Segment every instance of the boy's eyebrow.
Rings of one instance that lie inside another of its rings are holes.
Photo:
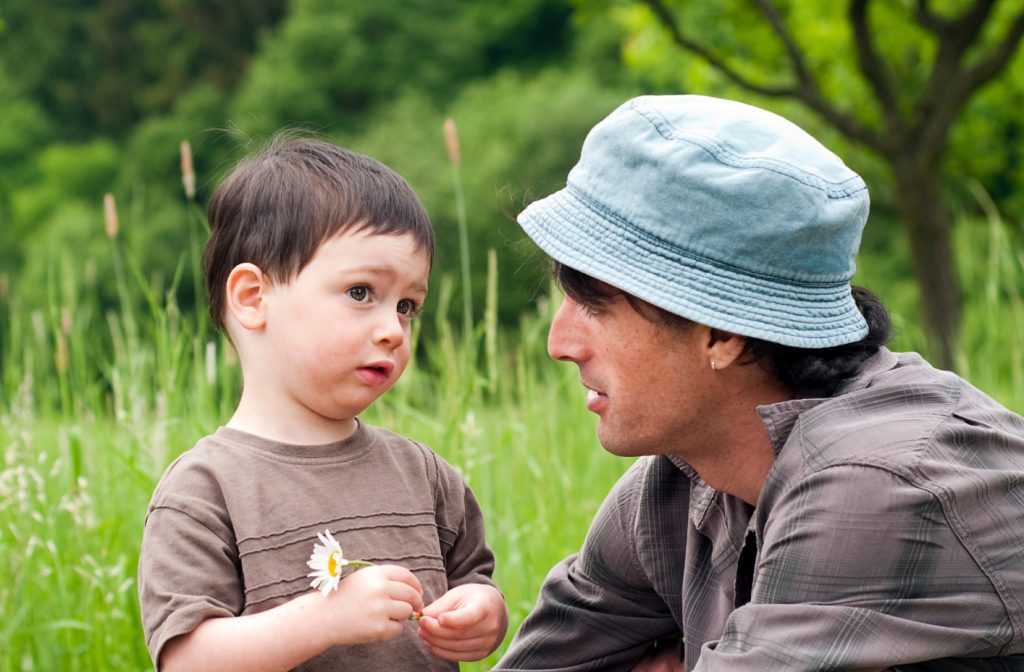
[[[380,275],[387,275],[392,276],[396,273],[393,268],[384,264],[377,264],[368,262],[347,270],[350,272],[363,272]],[[428,293],[427,283],[416,282],[411,287],[412,291],[417,291],[424,294]]]

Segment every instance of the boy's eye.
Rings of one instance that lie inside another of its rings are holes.
[[[353,299],[358,302],[363,302],[367,300],[368,296],[368,288],[364,286],[356,286],[347,290],[347,294]]]
[[[406,316],[410,316],[416,313],[418,306],[413,300],[403,299],[398,302],[397,307],[399,314]]]

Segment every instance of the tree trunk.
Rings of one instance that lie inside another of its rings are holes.
[[[897,206],[906,227],[916,279],[921,293],[922,314],[932,349],[931,358],[936,367],[954,369],[954,354],[958,335],[961,305],[960,289],[952,247],[952,222],[944,202],[936,162],[915,158],[897,158],[893,163]]]

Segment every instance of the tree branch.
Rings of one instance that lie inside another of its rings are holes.
[[[890,136],[897,136],[905,130],[905,125],[901,116],[895,91],[886,65],[873,40],[868,26],[867,7],[871,0],[852,0],[849,7],[849,17],[853,30],[858,64],[862,74],[873,90],[883,113]]]
[[[966,72],[966,84],[968,93],[972,93],[995,77],[1007,66],[1014,56],[1024,36],[1024,11],[1016,17],[1002,40],[989,55]]]
[[[796,95],[796,87],[766,86],[756,83],[742,75],[710,51],[707,47],[689,38],[683,34],[673,13],[666,5],[663,0],[643,0],[668,30],[674,42],[681,48],[698,56],[714,69],[739,86],[749,91],[772,97],[790,97]]]
[[[803,86],[810,86],[819,89],[806,64],[803,53],[797,45],[795,40],[779,14],[768,0],[755,0],[756,4],[783,45],[792,64],[798,80]]]
[[[884,152],[888,144],[887,140],[870,128],[833,106],[821,93],[806,67],[802,54],[791,37],[782,38],[789,33],[776,14],[777,25],[771,26],[784,43],[788,52],[792,49],[790,56],[797,74],[798,86],[766,86],[747,79],[701,44],[683,35],[675,16],[663,0],[641,0],[648,6],[669,32],[675,44],[682,49],[696,55],[739,87],[751,92],[770,97],[797,99],[816,112],[843,134],[880,152]],[[762,8],[770,22],[775,9],[765,4]]]
[[[930,6],[930,0],[917,0],[914,15],[916,21],[923,27],[937,34],[943,33],[948,26],[948,21],[943,20],[933,12]]]
[[[1024,13],[1017,15],[1003,39],[989,55],[970,68],[965,68],[962,61],[964,55],[977,39],[990,14],[995,0],[978,0],[965,14],[945,25],[942,34],[937,34],[940,40],[936,60],[924,92],[915,110],[914,142],[940,153],[944,147],[951,127],[973,93],[997,75],[1010,61],[1024,36]]]

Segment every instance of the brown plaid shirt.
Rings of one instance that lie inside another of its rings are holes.
[[[954,375],[934,369],[915,354],[896,354],[883,349],[838,396],[828,399],[801,399],[760,408],[777,456],[755,509],[732,496],[712,490],[685,463],[674,458],[650,457],[637,461],[612,490],[596,517],[580,552],[552,568],[536,605],[495,670],[630,670],[653,640],[682,637],[686,667],[692,672],[773,672],[789,670],[880,670],[894,666],[903,671],[1024,670],[1024,421]]]

